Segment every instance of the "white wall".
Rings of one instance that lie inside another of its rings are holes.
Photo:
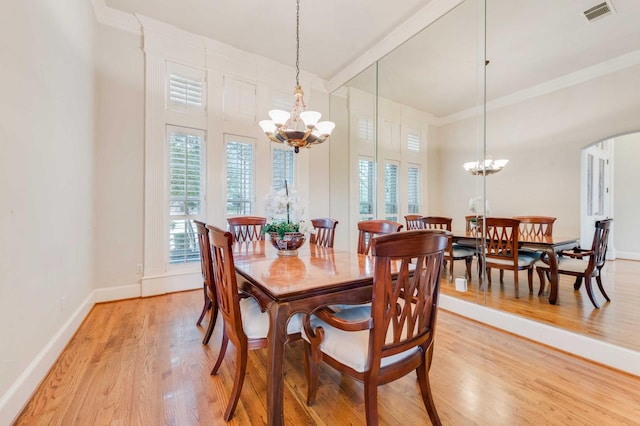
[[[32,382],[21,388],[22,394],[13,399],[7,396],[15,385],[31,373],[32,360],[46,358],[35,375],[42,378],[66,341],[50,344],[93,290],[92,269],[95,256],[94,243],[95,223],[93,199],[95,178],[94,157],[94,33],[96,25],[92,9],[86,0],[31,0],[27,2],[3,2],[0,19],[0,160],[0,287],[0,424],[8,424],[22,400],[39,382]]]
[[[637,65],[542,96],[535,97],[506,107],[489,110],[487,114],[487,151],[495,158],[506,158],[511,160],[502,172],[487,177],[487,194],[492,216],[509,216],[534,214],[555,216],[554,235],[579,236],[580,149],[608,137],[640,129],[640,98],[631,88],[640,86],[640,66]],[[466,119],[442,126],[436,130],[440,172],[435,187],[430,186],[432,205],[442,205],[441,212],[453,216],[455,222],[468,213],[468,199],[476,192],[477,179],[463,172],[461,165],[475,156],[475,142],[478,126],[474,119]]]
[[[640,260],[640,199],[637,185],[640,180],[640,168],[637,163],[640,158],[640,133],[636,133],[614,138],[614,144],[614,239],[617,258]]]
[[[123,286],[138,286],[141,276],[136,273],[136,264],[143,264],[144,151],[144,56],[141,47],[141,37],[100,24],[97,31],[96,60],[96,178],[94,189],[96,228],[96,259],[93,278],[94,286],[100,289]]]

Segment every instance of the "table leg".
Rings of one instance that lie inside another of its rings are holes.
[[[557,304],[558,292],[559,277],[558,270],[558,264],[557,255],[554,249],[551,248],[547,250],[548,255],[547,257],[549,264],[549,272],[550,288],[549,303],[553,305]]]
[[[284,365],[285,345],[287,341],[287,330],[286,330],[289,313],[287,307],[274,302],[269,306],[269,313],[271,326],[268,341],[267,402],[268,425],[283,425],[283,419]]]

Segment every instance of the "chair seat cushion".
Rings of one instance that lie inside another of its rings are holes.
[[[455,258],[463,258],[473,256],[476,254],[476,250],[469,247],[458,247],[454,245],[452,248],[453,256]],[[449,255],[448,251],[445,251],[445,256],[449,256]]]
[[[560,272],[564,271],[574,273],[584,273],[588,266],[588,261],[584,260],[565,257],[558,257],[558,271]],[[549,269],[549,265],[540,260],[535,263],[536,267],[543,269]],[[597,267],[594,272],[598,271]]]
[[[251,297],[240,299],[240,307],[244,331],[248,338],[266,338],[268,334],[270,324],[268,312],[262,312],[257,301]],[[300,333],[302,322],[302,314],[295,314],[290,318],[287,329],[288,334]]]
[[[518,267],[525,267],[533,264],[536,262],[536,258],[526,255],[518,256]],[[502,265],[513,265],[513,260],[509,259],[505,259],[487,258],[487,263]]]
[[[365,371],[367,365],[368,349],[370,331],[366,330],[353,332],[344,331],[331,326],[313,315],[311,318],[311,325],[313,329],[319,326],[324,329],[324,339],[320,346],[323,353],[350,367],[356,371],[361,372]],[[344,320],[353,321],[364,319],[370,316],[372,308],[363,306],[340,311],[334,315]],[[419,347],[415,347],[401,353],[381,359],[381,367],[394,363],[416,352]],[[392,332],[390,329],[387,334],[389,342],[392,340]],[[303,328],[302,336],[305,340],[309,341]]]
[[[542,256],[544,252],[544,251],[539,250],[527,249],[521,249],[517,252],[519,252],[519,256],[527,256],[532,257],[539,260]]]

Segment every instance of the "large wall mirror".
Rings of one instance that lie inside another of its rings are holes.
[[[637,168],[628,158],[639,153],[640,97],[633,88],[640,87],[640,25],[640,3],[633,0],[613,0],[614,11],[589,21],[583,12],[600,2],[589,0],[558,2],[554,0],[466,0],[337,90],[331,100],[332,115],[340,114],[348,146],[332,147],[331,170],[349,170],[348,188],[336,177],[331,189],[332,209],[352,230],[367,211],[379,219],[390,216],[385,201],[385,174],[391,164],[398,164],[401,181],[406,182],[406,167],[416,157],[404,156],[405,146],[412,134],[421,141],[420,160],[415,160],[421,173],[420,214],[452,216],[454,229],[464,227],[464,217],[470,214],[470,199],[482,197],[486,214],[494,216],[542,215],[556,217],[553,233],[557,235],[579,237],[586,224],[582,221],[583,149],[603,141],[612,140],[611,211],[614,218],[613,255],[620,259],[640,259],[640,238],[637,224],[631,218],[640,214],[637,198],[626,192]],[[585,295],[575,294],[571,285],[560,285],[559,305],[548,305],[547,295],[537,296],[539,282],[535,276],[533,295],[528,292],[525,273],[521,273],[519,297],[514,298],[512,283],[506,279],[502,288],[494,270],[493,291],[479,286],[475,275],[464,293],[455,291],[453,284],[442,289],[447,295],[550,325],[554,325],[620,346],[640,351],[640,337],[628,339],[616,332],[613,317],[631,318],[624,300],[617,300],[603,309],[594,310]],[[482,178],[464,171],[462,163],[490,157],[510,160],[503,171]],[[367,176],[372,166],[372,206],[362,202],[362,176]],[[406,199],[400,203],[398,218],[410,212]],[[456,266],[457,277],[464,272]]]

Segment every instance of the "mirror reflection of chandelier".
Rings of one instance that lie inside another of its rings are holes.
[[[494,174],[500,171],[505,167],[509,160],[503,159],[499,160],[495,160],[488,158],[483,161],[467,162],[463,164],[465,170],[473,175],[487,175]]]
[[[319,122],[322,113],[314,111],[306,111],[306,105],[303,97],[304,93],[299,83],[299,47],[300,43],[299,32],[299,18],[300,0],[297,0],[296,21],[296,84],[294,92],[295,99],[291,113],[281,110],[273,110],[269,111],[270,120],[263,120],[258,123],[264,132],[271,141],[279,143],[284,143],[294,148],[295,153],[298,153],[300,147],[305,147],[309,148],[313,145],[324,142],[329,137],[335,126],[334,122],[328,121]]]

